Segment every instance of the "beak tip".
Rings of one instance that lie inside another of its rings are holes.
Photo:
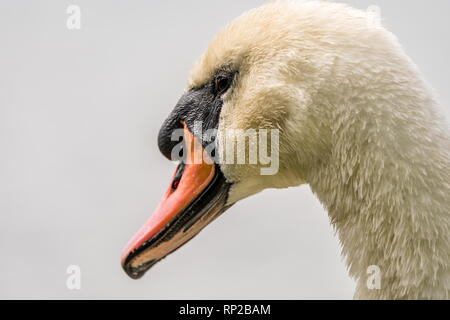
[[[122,264],[122,268],[127,275],[132,279],[134,279],[136,280],[140,278],[144,275],[145,272],[140,272],[134,268],[129,264]]]
[[[133,267],[131,261],[132,260],[128,258],[131,257],[131,252],[126,258],[122,259],[121,264],[122,268],[127,275],[132,279],[136,280],[141,278],[157,261],[156,259],[153,259],[146,263],[137,267]]]

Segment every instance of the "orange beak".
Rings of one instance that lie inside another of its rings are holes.
[[[140,278],[149,268],[192,238],[208,224],[228,208],[225,204],[229,186],[226,182],[218,166],[214,164],[209,156],[184,123],[184,140],[186,153],[184,162],[179,165],[174,175],[171,183],[159,205],[148,220],[128,243],[123,251],[121,261],[125,272],[132,278]]]

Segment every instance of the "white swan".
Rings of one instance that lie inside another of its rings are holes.
[[[274,2],[248,12],[231,23],[216,36],[205,53],[194,66],[186,92],[162,127],[159,137],[159,147],[168,158],[175,143],[169,139],[173,129],[184,128],[185,138],[206,146],[205,139],[194,131],[194,121],[202,121],[204,130],[219,127],[219,134],[215,140],[219,156],[225,157],[225,131],[230,128],[279,128],[279,172],[274,175],[260,175],[261,164],[181,164],[177,170],[172,184],[157,210],[123,251],[122,262],[125,270],[132,278],[138,278],[155,263],[191,238],[233,203],[267,188],[283,188],[307,183],[327,209],[333,226],[337,229],[350,274],[357,282],[355,298],[370,299],[395,299],[450,298],[450,136],[448,127],[437,109],[435,101],[415,66],[404,53],[394,36],[384,29],[370,24],[365,13],[340,4],[325,2]],[[381,289],[367,287],[367,268],[372,265],[379,266],[382,276]]]

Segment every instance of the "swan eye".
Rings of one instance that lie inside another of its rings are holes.
[[[219,94],[221,94],[225,92],[229,87],[231,83],[231,79],[229,77],[223,76],[217,76],[215,79],[215,91]]]

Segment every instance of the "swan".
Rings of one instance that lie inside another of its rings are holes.
[[[153,214],[126,246],[122,254],[122,266],[129,276],[136,279],[142,276],[150,267],[186,242],[236,202],[268,188],[284,188],[307,184],[327,210],[331,223],[337,232],[350,276],[356,280],[355,299],[449,299],[450,285],[450,135],[448,126],[430,88],[423,79],[418,69],[404,52],[395,36],[382,27],[370,24],[366,13],[340,3],[279,1],[269,3],[245,13],[230,23],[214,37],[206,51],[193,66],[184,94],[162,126],[158,136],[158,146],[163,155],[173,160],[173,153],[180,141],[172,138],[174,130],[182,132],[184,162],[179,165],[161,202]],[[238,135],[252,129],[279,130],[278,148],[268,147],[279,160],[276,174],[262,174],[265,163],[231,163],[213,160],[226,158],[226,141],[229,129],[242,129]],[[368,269],[375,265],[381,276],[381,284],[375,288],[368,285]],[[191,161],[197,151],[203,152],[200,161]],[[210,129],[217,129],[216,135],[204,135]],[[205,150],[211,145],[215,146],[214,152]]]

